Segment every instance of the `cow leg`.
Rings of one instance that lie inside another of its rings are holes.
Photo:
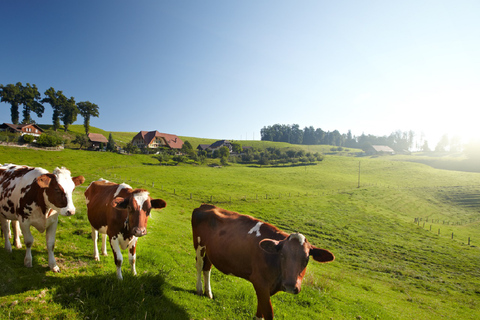
[[[5,241],[5,248],[7,251],[8,252],[12,252],[12,247],[10,241],[10,220],[6,219],[2,217],[1,219],[0,217],[1,223],[1,227]]]
[[[129,251],[129,261],[132,268],[133,275],[137,275],[135,264],[136,262],[136,248],[137,238],[135,237],[131,242],[131,244],[129,244],[128,253]]]
[[[107,234],[102,234],[102,254],[103,256],[107,256],[108,255],[107,252]]]
[[[271,303],[270,297],[270,293],[268,287],[269,286],[254,285],[257,297],[257,307],[256,318],[259,319],[272,320],[273,318],[273,309]]]
[[[51,221],[46,230],[46,240],[48,255],[48,262],[50,269],[54,272],[60,272],[60,270],[56,263],[56,260],[54,256],[54,252],[55,240],[56,232],[58,221],[58,215],[54,215],[56,216],[50,217]]]
[[[115,235],[114,238],[110,237],[110,245],[112,250],[115,263],[117,270],[116,269],[117,277],[120,281],[121,280],[123,279],[121,269],[123,261],[123,258],[118,239]]]
[[[24,265],[27,267],[32,267],[32,259],[31,248],[33,244],[34,240],[33,236],[31,233],[30,229],[30,225],[22,223],[20,223],[20,226],[24,237],[24,241],[26,248],[26,252],[24,260]]]
[[[13,226],[14,244],[15,247],[19,249],[23,247],[22,246],[20,239],[21,232],[19,222],[18,220],[13,220],[12,222]]]
[[[96,261],[100,261],[99,255],[97,242],[98,238],[98,230],[96,230],[92,225],[91,229],[92,231],[91,236],[93,241],[94,247],[94,260]]]
[[[212,264],[207,255],[205,255],[203,259],[203,267],[204,287],[204,293],[208,298],[213,299],[213,296],[210,283],[210,279]]]
[[[198,295],[202,295],[203,292],[208,298],[213,299],[213,295],[211,290],[210,281],[210,276],[212,264],[208,258],[205,253],[205,247],[198,245],[196,249],[196,263],[197,275],[196,290]],[[204,286],[204,292],[202,289],[202,272],[203,274],[205,288]]]

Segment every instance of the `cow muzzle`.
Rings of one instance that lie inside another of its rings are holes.
[[[147,233],[147,232],[146,228],[142,228],[137,227],[133,228],[132,233],[134,236],[139,237],[145,236]]]
[[[299,287],[294,284],[284,284],[283,287],[284,291],[291,294],[297,294],[301,291],[300,287]]]
[[[60,214],[64,216],[70,216],[75,215],[75,209],[62,209],[61,211],[60,209]]]

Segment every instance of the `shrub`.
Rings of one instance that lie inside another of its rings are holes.
[[[35,140],[35,136],[31,135],[28,135],[26,134],[22,136],[22,139],[24,143],[30,144]]]
[[[63,139],[57,136],[45,133],[45,134],[40,135],[36,140],[36,143],[41,146],[46,147],[56,147],[60,145],[64,142]]]

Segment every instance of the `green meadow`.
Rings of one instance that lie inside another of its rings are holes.
[[[220,167],[192,165],[162,166],[150,155],[126,155],[78,150],[48,151],[0,146],[0,163],[26,164],[52,170],[57,166],[66,166],[75,175],[84,175],[87,181],[74,191],[77,215],[59,218],[55,254],[61,273],[56,274],[49,271],[44,235],[34,230],[33,268],[23,267],[24,248],[8,253],[0,246],[0,319],[253,319],[256,311],[256,297],[252,285],[247,281],[220,273],[214,268],[212,274],[213,300],[195,295],[196,269],[190,222],[191,211],[202,203],[210,203],[267,221],[288,232],[301,232],[315,245],[332,251],[337,259],[329,264],[309,263],[299,295],[279,293],[272,297],[275,319],[480,319],[480,173],[436,168],[427,164],[428,158],[412,156],[357,157],[347,152],[329,155],[328,146],[302,147],[326,153],[325,159],[316,165],[289,167],[262,167],[236,164]],[[168,205],[163,211],[152,211],[146,236],[139,239],[137,249],[137,277],[132,276],[125,251],[122,282],[117,280],[111,251],[98,262],[93,260],[93,246],[83,193],[90,182],[100,178],[148,189],[153,197],[164,199]],[[132,139],[133,133],[111,133],[116,141]],[[181,137],[196,146],[203,140]],[[259,146],[271,144],[258,141]]]

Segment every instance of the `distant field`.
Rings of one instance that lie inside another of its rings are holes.
[[[73,150],[45,151],[0,146],[0,164],[8,162],[38,166],[51,170],[56,166],[66,166],[76,175],[83,174],[88,180],[74,192],[78,213],[72,217],[60,217],[55,254],[62,273],[54,274],[48,270],[44,236],[34,231],[33,268],[23,268],[24,248],[9,254],[0,246],[2,269],[0,276],[0,319],[7,319],[128,319],[251,319],[255,314],[256,298],[252,286],[246,281],[222,274],[214,269],[212,281],[213,300],[195,296],[195,255],[191,238],[190,217],[192,210],[203,202],[209,202],[268,221],[288,232],[301,231],[315,245],[331,250],[337,258],[333,263],[323,265],[310,261],[301,293],[295,296],[280,292],[272,298],[276,319],[480,319],[480,173],[441,170],[413,161],[413,157],[400,156],[371,158],[340,155],[328,155],[329,147],[321,146],[326,154],[325,160],[315,166],[299,167],[260,168],[237,164],[220,168],[187,165],[161,166],[149,155],[127,155]],[[114,262],[111,255],[99,262],[93,261],[93,252],[83,193],[88,183],[101,177],[149,189],[152,195],[167,200],[167,209],[152,212],[147,236],[140,239],[137,251],[137,277],[132,277],[128,262],[124,261],[124,282],[116,281]],[[114,139],[127,140],[136,133],[112,133]],[[129,304],[124,303],[126,294],[129,298]],[[317,151],[316,147],[301,146]]]

